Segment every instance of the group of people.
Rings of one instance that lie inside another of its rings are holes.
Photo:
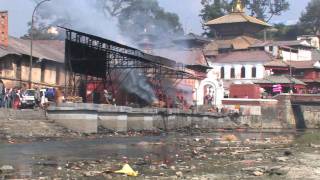
[[[10,108],[17,109],[22,108],[23,103],[24,98],[25,97],[29,96],[33,96],[34,98],[34,107],[41,107],[45,106],[48,102],[49,101],[54,101],[56,92],[54,88],[41,89],[37,87],[33,90],[26,90],[26,88],[17,88],[19,87],[13,88],[6,88],[2,80],[0,80],[0,108]]]
[[[5,88],[5,87],[2,81],[0,79],[0,108],[9,108],[18,109],[20,105],[21,100],[23,91],[22,90],[21,88]]]

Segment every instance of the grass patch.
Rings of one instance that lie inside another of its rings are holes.
[[[309,132],[307,133],[302,135],[297,138],[294,142],[294,143],[301,144],[311,144],[309,143],[316,144],[320,144],[320,132]]]

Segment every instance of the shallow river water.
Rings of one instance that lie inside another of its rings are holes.
[[[70,161],[93,160],[103,159],[107,157],[113,157],[117,158],[126,157],[130,158],[143,157],[151,154],[159,160],[166,161],[169,154],[178,154],[182,150],[171,141],[178,141],[183,138],[194,139],[198,137],[215,139],[227,134],[233,134],[240,140],[251,139],[255,140],[270,138],[281,135],[282,136],[294,137],[303,133],[294,131],[281,132],[226,132],[204,133],[195,135],[191,135],[176,133],[170,133],[169,135],[157,136],[125,137],[107,137],[91,139],[77,139],[57,140],[46,142],[36,142],[13,144],[0,144],[0,165],[12,165],[21,176],[32,176],[32,166],[39,164],[39,157],[45,157],[45,161],[44,164],[51,165],[50,163],[58,163],[57,165],[63,164]]]

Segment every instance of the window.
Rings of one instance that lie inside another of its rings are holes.
[[[225,72],[224,67],[221,67],[220,76],[221,79],[224,79],[225,77]]]
[[[257,71],[256,67],[252,67],[252,78],[256,78],[257,76]]]
[[[273,46],[269,46],[269,51],[272,52],[273,52]]]
[[[299,76],[297,77],[301,76],[299,77],[303,76],[302,77],[306,74],[305,73],[303,70],[297,70],[294,72],[294,76]]]
[[[231,78],[235,78],[235,68],[233,67],[232,66],[230,76]]]
[[[245,78],[246,76],[245,68],[244,65],[241,69],[241,78]]]

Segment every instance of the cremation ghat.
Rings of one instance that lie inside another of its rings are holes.
[[[71,72],[66,84],[65,90],[67,95],[76,95],[82,97],[84,103],[90,100],[95,101],[103,98],[102,92],[111,92],[114,100],[118,104],[126,105],[133,102],[139,104],[159,104],[160,101],[168,103],[169,97],[161,90],[167,87],[167,82],[165,87],[163,87],[163,81],[169,81],[173,88],[176,83],[180,80],[186,79],[199,80],[205,78],[207,70],[211,67],[204,66],[188,65],[176,62],[166,58],[145,53],[139,50],[116,42],[92,35],[65,28],[66,32],[65,50],[66,64],[66,70]],[[88,97],[88,86],[90,86],[92,91],[100,97]]]

